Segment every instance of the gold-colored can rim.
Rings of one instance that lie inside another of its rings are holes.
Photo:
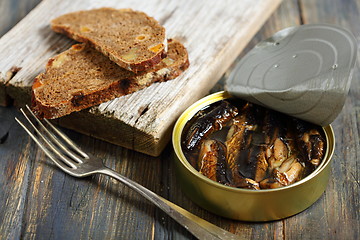
[[[323,127],[324,132],[326,137],[327,146],[324,158],[320,165],[310,174],[301,180],[290,185],[274,189],[266,189],[256,190],[240,188],[236,188],[224,185],[208,178],[197,171],[189,162],[186,158],[182,150],[181,145],[181,136],[185,125],[198,111],[212,103],[222,100],[227,99],[232,97],[229,93],[225,91],[221,91],[207,96],[203,98],[196,102],[183,112],[175,124],[173,132],[172,139],[174,150],[177,156],[181,163],[190,173],[208,184],[213,186],[217,188],[226,189],[227,191],[240,192],[250,194],[261,194],[271,192],[283,191],[287,189],[295,188],[298,186],[303,184],[318,174],[329,164],[331,159],[334,152],[335,144],[335,138],[334,134],[333,129],[330,125]]]

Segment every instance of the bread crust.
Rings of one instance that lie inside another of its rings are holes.
[[[35,78],[32,88],[32,106],[34,110],[39,117],[51,119],[60,117],[110,100],[145,88],[156,82],[161,82],[176,78],[178,76],[189,67],[188,54],[184,46],[179,42],[175,40],[168,40],[168,57],[164,59],[158,64],[150,70],[136,74],[126,70],[118,66],[90,46],[85,44],[78,44],[74,45],[68,50],[50,59],[47,64],[46,68],[46,72],[39,75]]]

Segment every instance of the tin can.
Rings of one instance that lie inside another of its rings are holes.
[[[324,158],[315,171],[303,179],[288,186],[275,189],[252,190],[230,187],[211,180],[206,177],[193,168],[186,158],[181,147],[181,138],[185,125],[198,111],[215,102],[232,97],[228,92],[219,92],[208,96],[198,101],[191,106],[180,116],[175,125],[173,132],[172,140],[175,152],[177,156],[175,160],[175,171],[183,192],[195,203],[205,209],[215,214],[232,219],[246,221],[270,221],[285,218],[296,214],[306,209],[319,199],[325,190],[328,182],[330,170],[330,165],[335,146],[335,140],[333,130],[330,125],[323,127],[326,138],[327,146]]]

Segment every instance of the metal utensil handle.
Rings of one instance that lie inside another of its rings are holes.
[[[118,180],[124,184],[137,192],[161,209],[176,221],[183,226],[196,237],[199,239],[240,239],[240,237],[231,233],[208,222],[198,217],[176,205],[161,197],[148,189],[137,183],[121,175],[113,170],[105,167],[96,172],[100,173],[105,174],[114,178]]]

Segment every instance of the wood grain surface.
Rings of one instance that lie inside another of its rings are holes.
[[[99,1],[95,0],[80,1],[64,0],[59,4],[57,0],[44,0],[15,27],[0,39],[0,52],[9,57],[0,59],[0,70],[4,77],[2,82],[7,84],[6,93],[12,97],[20,105],[30,101],[30,90],[34,78],[43,71],[48,58],[68,48],[73,42],[66,37],[55,33],[49,27],[50,20],[62,14],[74,11],[106,6],[118,8],[131,8],[145,12],[156,19],[165,27],[167,37],[177,39],[182,42],[187,49],[189,54],[190,67],[179,77],[174,80],[159,84],[154,84],[148,88],[126,96],[118,98],[87,110],[59,119],[60,124],[80,132],[141,152],[154,156],[158,156],[164,148],[170,139],[172,126],[182,111],[191,104],[206,94],[226,70],[270,15],[277,7],[281,0],[228,0],[224,1],[210,0],[192,1],[174,0],[170,1],[152,0],[145,1],[137,0],[114,1],[110,0]],[[15,65],[17,70],[13,77],[7,77]]]
[[[12,119],[20,113],[13,107],[0,107],[0,239],[194,239],[187,231],[162,212],[135,193],[108,177],[99,176],[83,179],[76,179],[63,173],[53,165],[35,145],[22,129]],[[360,239],[360,185],[359,178],[360,140],[360,79],[359,64],[356,65],[350,92],[342,112],[332,124],[335,132],[336,146],[332,161],[330,181],[323,196],[308,209],[292,217],[277,221],[262,223],[251,223],[229,220],[210,213],[197,206],[182,194],[174,175],[173,164],[174,155],[171,144],[167,145],[164,152],[158,157],[153,157],[117,146],[65,129],[65,133],[77,141],[83,149],[103,159],[107,165],[200,217],[238,235],[242,239],[340,239]],[[237,58],[234,64],[257,43],[283,28],[304,23],[330,23],[345,27],[353,32],[358,40],[360,36],[360,0],[285,0]],[[24,11],[22,1],[18,0],[18,4],[5,11],[0,9],[1,15]],[[220,90],[230,71],[230,67],[212,91]]]

